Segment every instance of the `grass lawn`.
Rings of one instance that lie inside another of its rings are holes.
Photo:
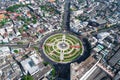
[[[57,44],[62,41],[63,34],[60,33],[60,34],[53,35],[47,38],[45,42],[44,41],[45,46],[44,44],[44,51],[47,56],[52,60],[56,62],[60,62],[61,60],[60,61],[60,56],[61,52],[60,54],[61,50],[62,52],[61,48],[57,47]],[[64,53],[64,58],[63,62],[71,62],[72,61],[81,55],[83,51],[82,42],[76,37],[72,35],[66,34],[65,33],[66,38],[65,39],[67,40],[65,40],[67,44],[67,45],[71,46],[75,46],[76,44],[82,47],[80,49],[72,48],[71,47],[63,51]],[[54,44],[49,46],[45,44],[48,44],[47,43],[49,44],[52,43],[50,44],[54,43],[56,44]],[[70,50],[73,49],[72,51]]]

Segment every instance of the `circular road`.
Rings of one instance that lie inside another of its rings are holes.
[[[40,47],[39,52],[40,50],[41,55],[44,59],[46,61],[52,64],[65,64],[73,62],[80,62],[85,58],[88,53],[87,51],[89,50],[86,49],[88,45],[89,48],[88,44],[86,47],[86,40],[84,40],[84,38],[79,36],[76,34],[72,32],[68,31],[53,31],[55,32],[51,32],[45,35],[44,36],[40,41]],[[54,58],[52,57],[55,56]],[[58,37],[55,37],[56,36]]]

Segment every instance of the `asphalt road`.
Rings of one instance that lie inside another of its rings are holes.
[[[70,28],[70,0],[65,0],[64,15],[63,22],[64,22],[63,25],[63,30],[69,30]]]
[[[24,44],[0,44],[0,47],[6,47],[4,46],[10,47],[14,47],[25,48],[29,45],[28,44],[22,45]]]

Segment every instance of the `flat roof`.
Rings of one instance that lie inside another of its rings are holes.
[[[24,69],[25,70],[29,72],[31,74],[32,74],[38,70],[39,70],[39,67],[38,66],[34,64],[33,59],[32,61],[29,57],[28,59],[23,60],[21,63]]]
[[[47,72],[51,71],[52,68],[49,66],[44,67],[42,70],[40,70],[36,73],[33,75],[34,80],[38,80],[42,78]]]
[[[120,59],[120,49],[116,52],[118,53],[114,53],[116,54],[108,61],[111,66],[114,66]]]
[[[94,72],[86,79],[89,80],[101,80],[102,78],[107,76],[107,75],[103,70],[98,67],[94,70]]]

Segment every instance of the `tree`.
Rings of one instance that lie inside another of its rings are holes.
[[[30,75],[24,75],[22,79],[20,80],[34,80],[32,76]]]
[[[6,19],[2,19],[4,20],[0,21],[0,27],[4,26],[7,22],[10,22]]]
[[[52,76],[54,77],[56,73],[55,68],[53,68],[51,72]]]
[[[46,61],[43,62],[44,66],[46,66],[50,63],[48,62],[44,62]]]
[[[15,54],[16,53],[20,52],[18,50],[14,50]]]

